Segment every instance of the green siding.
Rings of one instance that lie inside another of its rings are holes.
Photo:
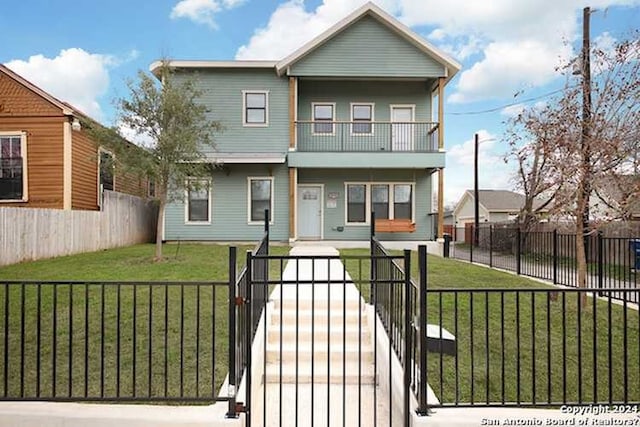
[[[215,135],[215,152],[239,152],[286,153],[288,149],[289,121],[288,104],[289,90],[287,77],[277,77],[274,69],[216,69],[208,70],[202,69],[195,74],[198,85],[204,92],[200,100],[209,108],[208,117],[221,123],[224,129]],[[242,90],[265,90],[269,91],[268,127],[244,127],[242,121],[243,105]],[[211,147],[204,151],[212,152]]]
[[[212,213],[211,224],[196,225],[190,224],[185,224],[185,202],[179,201],[169,204],[166,209],[165,226],[165,239],[170,241],[181,240],[206,241],[258,241],[263,235],[263,225],[249,225],[247,219],[247,195],[248,190],[247,177],[252,176],[274,176],[274,211],[272,215],[274,222],[270,229],[272,241],[288,241],[289,231],[288,167],[281,165],[270,167],[266,165],[227,165],[224,169],[218,170],[212,174]]]
[[[297,76],[343,76],[376,77],[388,76],[397,77],[439,77],[445,75],[444,66],[421,51],[409,42],[375,19],[367,16],[350,26],[292,65],[290,74]]]
[[[374,116],[376,121],[390,121],[390,104],[412,104],[416,105],[415,116],[416,121],[432,121],[430,81],[425,82],[409,81],[402,82],[382,81],[342,81],[300,80],[298,90],[298,120],[312,120],[311,102],[336,102],[336,119],[340,121],[347,121],[351,119],[350,103],[360,102],[367,103],[375,103]]]
[[[324,184],[324,240],[368,240],[370,231],[370,226],[354,225],[345,225],[345,182],[365,182],[369,183],[382,182],[415,182],[415,205],[416,233],[380,233],[381,238],[387,240],[433,240],[433,226],[431,212],[432,187],[430,174],[423,170],[344,170],[340,171],[325,169],[299,169],[298,174],[298,184]],[[327,208],[326,203],[329,193],[337,193],[337,208]],[[338,231],[337,227],[345,227],[342,232]]]

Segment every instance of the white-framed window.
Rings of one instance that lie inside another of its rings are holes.
[[[351,115],[351,135],[374,135],[374,124],[373,126],[374,119],[375,103],[350,103]]]
[[[312,115],[313,127],[312,134],[317,135],[331,135],[335,134],[335,124],[336,104],[328,102],[314,102],[312,105]]]
[[[247,193],[248,201],[248,224],[253,225],[260,225],[264,224],[265,218],[265,210],[269,208],[269,222],[273,225],[274,217],[274,177],[248,177],[247,180],[248,189]]]
[[[28,199],[27,194],[28,190],[27,179],[27,137],[26,132],[18,131],[14,132],[0,132],[0,202],[22,202]]]
[[[187,180],[185,195],[186,202],[185,207],[185,224],[211,224],[211,218],[212,183],[210,179],[195,178],[191,178]]]
[[[242,90],[243,102],[243,126],[248,127],[267,127],[269,124],[269,92],[264,90]]]
[[[415,206],[414,193],[415,183],[409,182],[346,182],[345,187],[346,200],[345,207],[346,225],[369,225],[372,210],[376,212],[376,219],[409,219],[415,222]]]

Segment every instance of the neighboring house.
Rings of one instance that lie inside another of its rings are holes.
[[[109,152],[98,148],[79,122],[87,117],[70,105],[57,99],[3,65],[0,65],[0,206],[93,210],[100,209],[100,196],[102,189],[118,191],[144,196],[144,184],[138,179],[118,179],[113,172],[114,158]]]
[[[592,220],[617,220],[621,219],[633,221],[640,221],[640,200],[637,196],[640,192],[640,176],[636,174],[631,174],[627,175],[612,175],[605,179],[601,180],[594,185],[594,193],[590,199],[590,216]]]
[[[505,190],[479,190],[479,222],[483,223],[487,222],[496,223],[511,221],[515,220],[518,216],[525,203],[525,196],[521,194]],[[466,190],[454,209],[453,214],[456,227],[462,228],[467,224],[474,224],[475,216],[475,199],[473,190]]]
[[[186,192],[184,200],[167,205],[163,240],[256,240],[261,234],[265,207],[271,209],[271,238],[282,241],[302,239],[365,240],[369,235],[370,212],[375,210],[379,229],[385,239],[425,240],[434,238],[432,212],[432,175],[445,166],[442,113],[445,84],[459,71],[459,65],[379,8],[368,3],[289,56],[279,61],[170,61],[177,77],[194,75],[205,93],[202,98],[210,110],[210,118],[221,123],[225,130],[216,135],[216,149],[205,152],[209,161],[220,166],[200,187]],[[159,62],[151,65],[152,72],[160,66]]]

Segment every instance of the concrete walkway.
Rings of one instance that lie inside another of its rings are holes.
[[[318,426],[336,425],[367,426],[375,425],[374,414],[380,419],[388,419],[388,410],[379,397],[377,406],[374,401],[375,378],[373,360],[373,347],[364,302],[341,261],[337,259],[289,260],[283,273],[283,281],[314,280],[314,284],[287,284],[275,287],[270,298],[273,303],[273,312],[267,325],[266,370],[266,420],[261,425],[279,425],[281,417],[284,425],[308,426],[313,422]],[[290,255],[336,256],[340,254],[334,247],[318,246],[300,246],[292,249]]]

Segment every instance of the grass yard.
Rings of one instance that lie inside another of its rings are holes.
[[[228,248],[222,245],[165,245],[166,260],[155,264],[152,260],[154,245],[142,245],[26,263],[0,268],[0,280],[19,280],[115,282],[106,284],[72,284],[52,285],[3,285],[0,291],[0,396],[13,397],[114,397],[149,396],[153,398],[215,396],[228,371],[228,287],[223,283],[206,283],[182,285],[148,284],[134,285],[118,284],[117,281],[179,281],[224,282],[228,280]],[[238,266],[244,265],[244,255],[251,247],[238,247]],[[272,254],[288,253],[287,247],[271,247]],[[3,360],[8,349],[7,364]],[[279,274],[275,266],[272,275]]]
[[[224,284],[207,283],[184,285],[125,285],[112,283],[85,285],[49,285],[2,285],[0,296],[0,396],[58,398],[134,396],[189,398],[215,396],[228,370],[228,290]],[[455,357],[428,353],[429,382],[445,403],[487,400],[487,386],[490,401],[533,401],[547,401],[577,401],[580,383],[584,402],[593,401],[594,383],[597,387],[597,400],[621,400],[640,401],[640,321],[636,310],[626,310],[627,355],[623,354],[625,313],[621,306],[612,303],[610,323],[607,301],[596,300],[595,336],[593,298],[578,316],[576,293],[547,302],[546,294],[523,293],[489,294],[482,290],[493,288],[520,289],[546,288],[538,282],[458,261],[429,256],[429,288],[442,290],[454,287],[469,290],[456,297],[447,292],[429,294],[429,323],[441,323],[458,337],[457,371]],[[213,245],[166,245],[166,261],[152,263],[153,245],[138,246],[21,264],[0,268],[0,285],[2,280],[155,281],[227,281],[228,247]],[[369,280],[369,260],[346,260],[346,266],[354,280]],[[412,254],[412,276],[418,278],[417,253]],[[344,250],[343,255],[368,255],[368,250]],[[279,276],[280,263],[272,262],[271,278]],[[244,253],[251,247],[240,247],[238,264],[244,264]],[[272,247],[272,254],[286,254],[287,247]],[[593,363],[593,343],[596,347],[597,363]],[[368,286],[363,286],[363,294],[368,295]],[[582,372],[577,372],[580,357]]]
[[[608,300],[596,299],[588,298],[586,307],[578,311],[578,293],[570,292],[553,299],[549,293],[509,292],[502,295],[482,291],[488,289],[555,289],[539,282],[459,261],[429,256],[428,261],[428,288],[436,290],[456,288],[469,291],[456,295],[445,292],[428,294],[428,322],[442,325],[457,337],[458,357],[428,353],[428,381],[443,403],[483,401],[501,402],[503,394],[506,402],[578,402],[581,394],[583,403],[604,400],[640,402],[640,321],[637,310],[626,309],[626,338],[625,337],[625,309],[613,301],[610,321]],[[369,278],[369,262],[347,261],[347,267],[353,278]],[[412,255],[412,277],[418,278],[418,260],[415,251]],[[364,255],[367,250],[342,250],[342,255]],[[623,351],[625,339],[627,343],[627,353]],[[369,295],[366,285],[363,294]],[[594,363],[594,345],[597,359]]]

